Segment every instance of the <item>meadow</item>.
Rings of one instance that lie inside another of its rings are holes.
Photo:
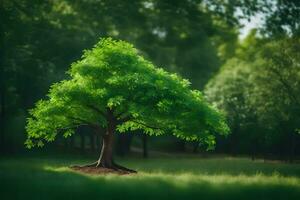
[[[76,164],[84,164],[92,161],[91,157],[58,155],[58,156],[48,155],[40,156],[32,156],[2,157],[0,160],[0,175],[1,179],[0,183],[1,199],[28,199],[32,200],[37,199],[147,199],[250,199],[300,199],[300,165],[275,162],[265,162],[261,160],[252,161],[248,158],[235,158],[223,156],[219,157],[206,158],[197,156],[182,155],[167,157],[157,157],[146,159],[133,157],[129,158],[118,158],[117,161],[123,165],[138,170],[138,174],[128,175],[90,175],[84,174],[70,170],[68,166]]]
[[[300,0],[135,0],[75,0],[0,0],[0,132],[0,200],[142,200],[300,200],[300,16]],[[138,170],[137,174],[122,175],[102,173],[119,168],[113,161],[130,169]],[[101,169],[76,167],[72,170],[69,166],[90,164],[100,157],[97,165],[105,167]],[[82,174],[83,169],[97,171],[103,174]],[[257,158],[280,159],[291,162],[258,159],[252,160],[250,156]],[[114,157],[112,152],[123,157]]]

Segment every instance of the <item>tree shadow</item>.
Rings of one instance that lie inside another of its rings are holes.
[[[267,176],[279,175],[286,177],[296,177],[300,178],[300,164],[273,163],[266,163],[260,160],[256,161],[246,158],[225,158],[201,159],[197,158],[191,159],[180,158],[178,159],[154,159],[144,160],[140,159],[128,160],[121,160],[121,164],[137,170],[138,171],[156,173],[175,174],[182,174],[189,173],[197,175],[205,174],[208,175],[234,175],[232,176],[241,175],[246,175],[251,176],[255,175],[260,174]]]

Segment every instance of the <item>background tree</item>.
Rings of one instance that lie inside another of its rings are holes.
[[[277,0],[275,1],[265,1],[264,3],[264,7],[266,15],[265,25],[263,27],[263,33],[269,36],[270,37],[276,37],[286,35],[300,36],[300,23],[298,19],[300,18],[300,2],[296,0]]]
[[[232,131],[232,133],[227,139],[227,144],[223,144],[226,146],[221,147],[226,151],[235,155],[236,154],[241,151],[241,147],[249,145],[244,143],[245,136],[243,132],[244,127],[250,123],[250,117],[251,109],[247,103],[247,93],[251,85],[248,80],[250,72],[249,71],[248,63],[242,61],[234,58],[227,62],[220,70],[218,74],[212,79],[208,83],[205,89],[205,94],[208,100],[216,105],[220,109],[224,111],[226,115]]]
[[[262,124],[266,124],[268,129],[271,129],[273,133],[278,134],[268,138],[270,140],[275,140],[280,149],[284,150],[290,158],[288,159],[292,162],[296,144],[300,141],[296,131],[299,129],[300,120],[299,116],[300,112],[300,98],[299,94],[300,74],[300,41],[298,37],[295,38],[290,38],[268,42],[259,54],[260,59],[256,59],[261,63],[254,65],[253,69],[256,73],[252,76],[251,80],[254,84],[252,90],[255,95],[249,96],[249,101],[256,109],[257,116]]]
[[[263,66],[258,62],[265,62],[265,56],[255,52],[265,49],[264,45],[268,42],[299,36],[299,4],[297,0],[284,1],[280,0],[267,1],[257,0],[224,1],[220,0],[192,0],[188,1],[174,0],[103,0],[99,1],[63,0],[56,1],[44,0],[27,1],[23,0],[1,0],[0,5],[0,110],[0,153],[8,153],[25,151],[23,143],[25,139],[24,128],[26,121],[27,109],[33,107],[34,103],[45,95],[51,83],[67,78],[65,72],[70,63],[80,58],[82,49],[90,48],[101,37],[110,36],[128,41],[136,46],[144,57],[152,61],[156,66],[162,66],[171,72],[175,72],[191,81],[191,87],[201,90],[223,64],[232,66],[221,70],[233,76],[234,83],[219,84],[227,91],[232,87],[240,91],[239,82],[235,80],[235,74],[243,74],[239,79],[247,78],[240,83],[250,83],[247,70],[254,71],[252,62],[258,59],[257,66]],[[265,129],[264,124],[253,111],[250,117],[242,117],[231,111],[232,116],[240,118],[234,121],[241,125],[240,130],[229,136],[229,140],[219,139],[217,150],[221,152],[236,151],[244,149],[245,153],[249,153],[251,144],[259,144],[252,150],[279,153],[283,152],[283,146],[291,146],[287,137],[284,143],[280,133],[271,135],[274,129]],[[59,140],[51,146],[56,149],[63,145],[69,150],[75,152],[79,146],[83,152],[88,153],[88,149],[92,149],[96,136],[90,129],[84,128],[77,131],[82,134],[75,134],[64,142]],[[191,143],[167,136],[151,138],[147,135],[150,149],[176,151],[190,150]],[[248,38],[240,44],[238,40],[238,32],[242,25],[240,19],[249,19],[257,15],[262,17],[264,21],[252,38]],[[118,134],[117,139],[117,146],[121,154],[128,152],[131,144],[138,148],[143,146],[134,136],[143,134]],[[250,100],[246,93],[242,92],[243,96],[238,102],[248,101],[246,109],[255,110],[255,102],[259,100]],[[238,145],[229,146],[235,136]],[[267,138],[269,145],[262,145],[263,138]],[[273,123],[280,123],[281,118],[276,118]],[[252,138],[260,138],[258,142],[251,142]],[[265,77],[268,83],[274,81]],[[194,144],[195,150],[198,146],[198,142]],[[256,36],[260,35],[261,39],[257,40]],[[258,83],[255,77],[252,82]],[[268,73],[260,72],[268,77]],[[279,142],[275,148],[275,140]],[[239,69],[233,69],[237,64]],[[229,118],[231,124],[233,118]]]
[[[73,63],[69,73],[72,78],[55,84],[51,87],[48,100],[39,101],[36,106],[31,112],[32,117],[28,119],[27,131],[28,131],[27,147],[43,146],[44,141],[53,141],[58,133],[62,130],[65,137],[72,135],[78,126],[90,126],[99,131],[103,126],[106,131],[103,137],[101,156],[93,166],[127,170],[113,162],[113,138],[116,131],[122,132],[141,129],[148,135],[158,135],[170,133],[182,139],[194,141],[199,140],[208,144],[208,148],[212,148],[215,143],[215,134],[227,134],[228,128],[222,116],[217,111],[207,104],[199,91],[189,89],[190,83],[174,74],[170,74],[143,59],[131,45],[125,42],[108,39],[102,39],[92,50],[86,51],[80,61]]]
[[[298,135],[295,134],[298,129],[296,124],[299,124],[298,87],[300,67],[299,66],[299,38],[289,38],[276,41],[256,38],[255,31],[240,45],[235,57],[230,60],[224,65],[216,76],[207,84],[205,93],[210,101],[216,103],[217,107],[225,111],[232,127],[233,133],[229,138],[229,144],[235,143],[238,138],[240,145],[234,145],[238,152],[242,152],[246,146],[246,152],[274,153],[278,154],[285,152],[291,157],[293,157],[296,145],[299,141]],[[235,131],[236,126],[239,130]],[[235,134],[236,131],[239,135]]]
[[[190,1],[151,0],[123,1],[118,0],[90,1],[71,1],[67,0],[55,1],[46,1],[4,0],[0,2],[1,16],[1,56],[1,118],[0,123],[2,148],[8,150],[19,149],[23,139],[23,126],[25,122],[26,110],[33,106],[34,102],[46,94],[48,88],[51,83],[65,78],[64,70],[72,61],[80,58],[81,50],[91,47],[100,37],[111,36],[129,41],[137,46],[144,56],[150,59],[159,66],[166,66],[169,71],[176,72],[191,80],[193,88],[202,89],[205,83],[217,69],[221,61],[218,55],[218,50],[220,46],[225,52],[233,52],[226,50],[234,45],[237,35],[237,25],[226,20],[232,13],[227,10],[220,15],[215,13],[205,1],[194,0]],[[12,127],[17,127],[14,131]],[[20,124],[16,126],[12,124]]]

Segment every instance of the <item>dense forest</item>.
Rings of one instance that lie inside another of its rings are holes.
[[[208,101],[223,112],[232,132],[227,137],[217,136],[215,153],[223,153],[235,155],[244,154],[254,157],[277,158],[293,161],[300,153],[300,0],[242,0],[238,1],[206,0],[133,0],[8,0],[0,0],[0,24],[1,28],[0,47],[0,106],[1,110],[0,125],[0,143],[1,153],[17,153],[25,151],[24,144],[26,136],[25,126],[28,115],[28,110],[34,107],[35,103],[46,95],[51,84],[69,77],[65,73],[72,63],[80,58],[84,49],[89,49],[102,38],[110,37],[132,43],[144,57],[168,71],[176,73],[191,82],[191,87],[202,91]],[[172,137],[164,136],[153,138],[137,131],[119,134],[116,149],[120,155],[129,153],[130,147],[135,145],[144,147],[144,156],[148,155],[147,149],[154,143],[169,151],[181,151],[206,152],[207,145],[196,142],[184,142]],[[99,138],[93,131],[79,127],[78,134],[71,137],[66,141],[61,140],[49,145],[55,148],[59,147],[70,150],[76,149],[96,151],[99,146]],[[250,20],[257,15],[263,16],[263,24],[249,32],[245,38],[238,37],[244,21]]]

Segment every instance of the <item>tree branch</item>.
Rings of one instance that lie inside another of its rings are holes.
[[[86,106],[94,111],[95,111],[100,114],[105,118],[106,118],[107,114],[96,107],[92,105],[86,105]]]
[[[148,125],[142,122],[138,122],[138,121],[131,120],[132,122],[145,126],[145,127],[158,130],[162,130],[163,132],[164,129],[159,127]]]
[[[118,118],[120,117],[117,117],[117,119],[118,123],[122,123],[132,120],[131,116],[129,116],[119,119]]]
[[[97,127],[100,125],[94,124],[88,121],[77,117],[68,116],[66,117],[72,120],[76,120],[79,121],[83,123],[86,123],[84,124],[78,124],[78,126],[81,125],[88,125],[93,127]]]

